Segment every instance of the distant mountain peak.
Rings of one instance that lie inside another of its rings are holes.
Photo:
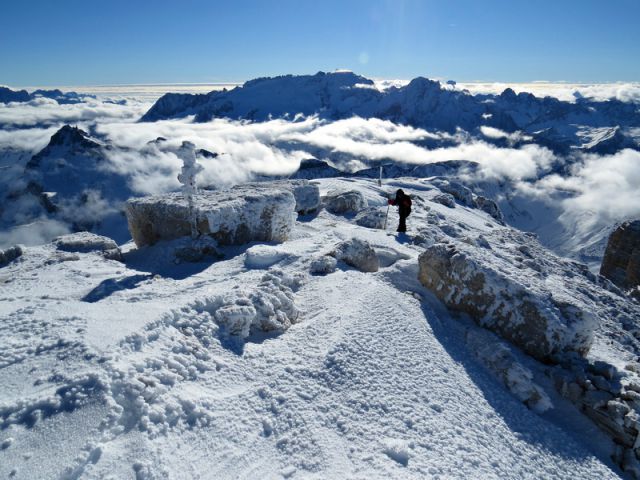
[[[80,146],[86,148],[95,148],[100,147],[100,144],[90,139],[89,134],[80,128],[73,126],[67,124],[60,128],[50,139],[49,146]]]

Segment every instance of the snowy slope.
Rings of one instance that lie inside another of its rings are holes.
[[[398,179],[378,188],[375,181],[363,179],[321,179],[321,192],[358,189],[372,207],[386,209],[386,193],[402,188],[415,197],[407,238],[355,225],[351,218],[323,212],[298,219],[290,240],[277,246],[264,246],[260,257],[271,262],[246,261],[248,247],[226,247],[226,259],[215,263],[175,264],[170,243],[136,250],[131,243],[124,247],[124,264],[94,254],[59,252],[51,244],[27,248],[22,258],[0,269],[0,446],[0,477],[26,478],[616,478],[621,474],[609,459],[610,441],[544,383],[541,367],[517,353],[547,391],[555,408],[541,415],[530,410],[484,367],[465,343],[465,332],[478,328],[454,318],[417,282],[417,256],[425,249],[413,242],[435,217],[441,230],[474,236],[504,227],[483,211],[458,205],[452,209],[431,200],[439,192],[428,180]],[[281,334],[252,334],[245,343],[229,335],[215,322],[214,307],[257,294],[277,310],[287,305],[275,301],[276,292],[289,292],[300,314],[297,323]],[[339,262],[337,271],[322,277],[308,274],[312,260],[329,252],[340,242],[354,237],[369,241],[379,254],[381,270],[364,274]],[[635,347],[618,342],[607,330],[597,334],[593,356],[636,356]],[[398,214],[391,209],[387,230],[394,230]]]

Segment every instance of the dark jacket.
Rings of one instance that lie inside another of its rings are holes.
[[[399,208],[399,212],[400,216],[408,217],[411,211],[412,202],[410,196],[406,195],[401,188],[396,193],[395,199],[390,199],[388,203],[391,205],[398,206]]]

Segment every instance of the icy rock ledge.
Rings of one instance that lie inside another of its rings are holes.
[[[454,245],[439,243],[429,247],[419,257],[419,280],[452,310],[466,313],[482,326],[492,330],[521,348],[534,357],[545,362],[553,361],[563,353],[573,351],[583,356],[587,353],[591,345],[596,324],[594,317],[574,303],[571,296],[549,286],[544,279],[531,275],[528,271],[522,272],[511,262],[492,254],[491,250],[476,248],[461,242]]]
[[[285,242],[293,228],[296,216],[295,210],[296,202],[293,194],[287,190],[268,185],[257,185],[253,184],[222,191],[201,191],[194,197],[194,213],[196,214],[198,234],[210,236],[221,245],[239,245],[254,241]],[[187,201],[181,193],[169,193],[169,194],[130,199],[126,204],[126,214],[130,231],[137,246],[150,245],[160,240],[168,240],[190,235],[189,209]]]

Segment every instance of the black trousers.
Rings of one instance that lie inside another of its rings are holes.
[[[408,215],[403,215],[401,212],[400,214],[400,219],[399,224],[397,230],[397,232],[406,232],[406,219]]]

